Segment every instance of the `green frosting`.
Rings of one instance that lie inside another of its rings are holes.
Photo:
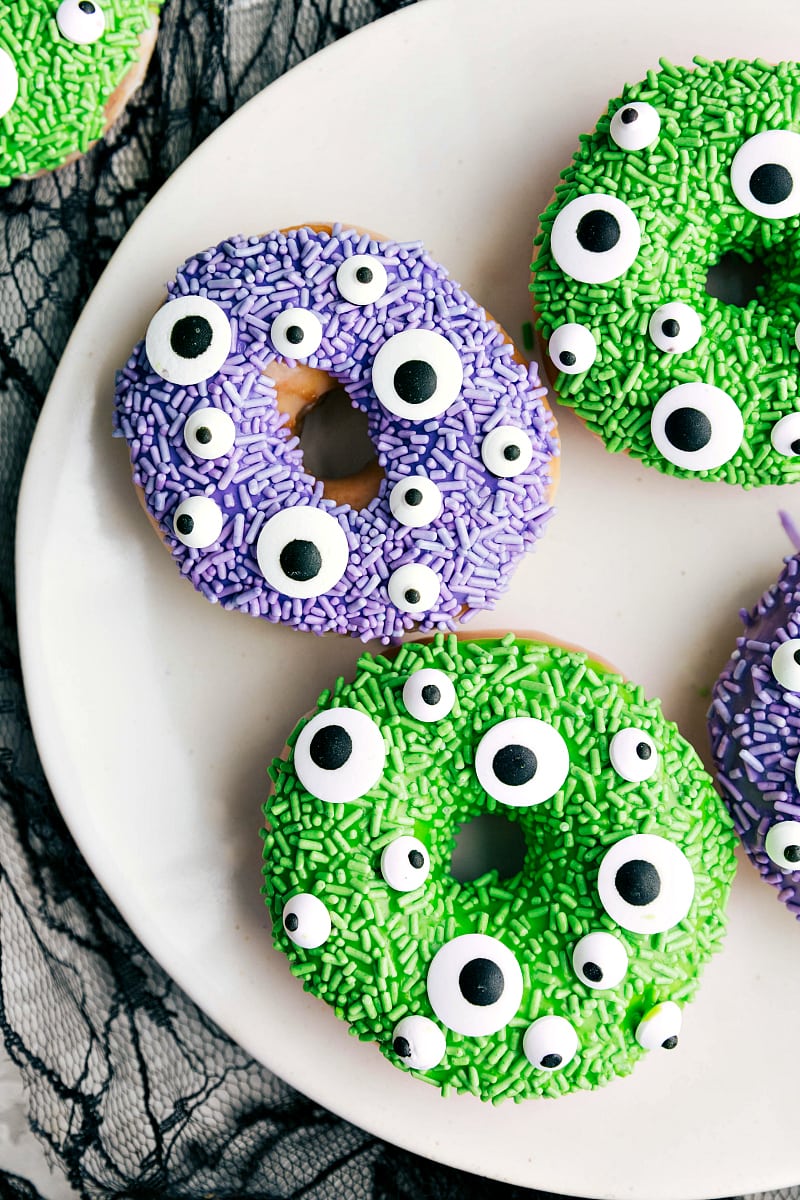
[[[400,1019],[417,1013],[439,1023],[447,1039],[441,1064],[419,1075],[442,1089],[473,1093],[485,1100],[550,1096],[594,1087],[629,1072],[644,1052],[634,1036],[643,1015],[665,999],[684,1005],[696,992],[700,969],[720,944],[734,863],[732,824],[695,752],[639,689],[583,653],[513,638],[472,643],[440,634],[429,644],[407,643],[392,657],[362,655],[355,680],[320,695],[317,712],[344,706],[366,712],[380,727],[388,754],[383,775],[369,793],[351,804],[329,804],[311,796],[298,780],[292,750],[269,769],[275,788],[265,807],[264,894],[273,919],[275,942],[306,989],[329,1003],[360,1039],[375,1040],[392,1063],[403,1066],[393,1046],[393,1030]],[[427,997],[426,976],[433,956],[446,942],[468,932],[497,937],[515,955],[524,976],[521,1005],[507,1025],[492,1036],[464,1036],[439,1021]],[[624,931],[605,911],[597,888],[598,868],[608,848],[630,834],[659,834],[680,848],[694,873],[695,895],[687,915],[668,931],[647,936]],[[551,799],[527,808],[499,804],[478,782],[474,767],[475,748],[488,729],[514,716],[532,716],[556,727],[570,752],[567,780]],[[457,882],[449,870],[458,827],[487,812],[500,812],[524,831],[525,865],[516,877],[499,880],[496,870],[470,882]],[[627,974],[615,988],[595,991],[578,978],[571,961],[578,939],[597,930],[617,935],[630,956]],[[538,1070],[523,1054],[523,1037],[531,1021],[555,1013],[570,1021],[578,1035],[578,1053],[559,1071]],[[402,688],[412,672],[429,666],[445,672],[455,685],[456,703],[449,715],[430,725],[412,717],[403,705]],[[432,865],[424,887],[408,893],[392,890],[380,873],[381,852],[394,838],[410,834],[424,842]],[[660,761],[651,780],[628,783],[610,766],[609,744],[616,731],[632,726],[652,737]],[[332,931],[324,945],[304,950],[292,942],[281,922],[285,904],[302,892],[320,897],[331,915]],[[293,748],[307,719],[298,725],[288,741]]]

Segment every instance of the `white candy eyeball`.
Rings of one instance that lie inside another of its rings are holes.
[[[530,1063],[538,1069],[551,1072],[562,1069],[574,1058],[579,1046],[577,1034],[571,1023],[561,1016],[551,1014],[539,1018],[528,1027],[523,1038],[523,1052]]]
[[[316,352],[320,345],[323,337],[323,329],[319,317],[311,311],[292,307],[284,310],[274,319],[270,328],[270,338],[276,352],[284,357],[296,360],[305,360]]]
[[[513,953],[498,939],[482,934],[467,934],[459,936],[444,944],[435,955],[428,970],[427,981],[428,998],[436,1015],[446,1027],[468,1036],[483,1036],[496,1033],[512,1020],[520,1006],[523,990],[523,979],[520,967]]]
[[[56,12],[56,22],[62,36],[72,43],[83,45],[95,43],[103,35],[106,25],[104,12],[100,6],[92,0],[63,0]]]
[[[483,440],[481,447],[481,457],[484,464],[491,473],[502,478],[512,478],[524,472],[529,466],[533,456],[533,446],[527,433],[518,427],[509,425],[500,425],[492,429]]]
[[[638,254],[641,241],[640,227],[632,210],[616,197],[601,192],[577,197],[566,205],[556,216],[551,233],[551,250],[556,263],[567,276],[583,283],[605,283],[620,277],[630,268]]]
[[[584,936],[574,947],[572,959],[573,967],[579,980],[592,989],[602,990],[614,988],[624,979],[628,969],[628,952],[620,940],[609,932],[597,931]]]
[[[221,409],[210,407],[193,412],[187,419],[184,426],[183,436],[186,447],[196,457],[206,460],[212,460],[229,453],[235,444],[236,428],[231,416]]]
[[[429,567],[421,564],[410,563],[399,568],[388,578],[388,592],[391,603],[400,611],[417,614],[429,611],[434,608],[439,598],[441,587],[439,576]]]
[[[781,644],[774,653],[771,660],[771,667],[774,678],[785,690],[792,692],[800,692],[800,639],[789,639]]]
[[[351,803],[368,793],[380,780],[385,765],[386,753],[383,738],[378,725],[361,711],[346,706],[318,712],[303,728],[295,743],[293,757],[295,771],[302,785],[312,796],[326,803]]]
[[[264,524],[256,543],[256,555],[259,567],[267,583],[278,592],[289,597],[308,598],[328,593],[342,578],[348,565],[349,551],[346,535],[337,519],[324,510],[304,505],[299,505],[281,510]]]
[[[772,428],[770,436],[772,446],[778,453],[787,457],[792,457],[800,455],[800,412],[793,412],[779,419]]]
[[[731,397],[719,388],[702,382],[679,384],[665,392],[656,404],[651,417],[651,435],[657,448],[666,460],[681,468],[692,470],[713,470],[727,462],[735,455],[743,440],[744,426],[741,412]]]
[[[404,705],[411,716],[425,723],[437,722],[449,715],[455,704],[456,694],[452,679],[442,671],[434,668],[424,668],[414,672],[407,680],[403,688],[402,696]]]
[[[336,286],[343,298],[356,305],[362,306],[374,302],[384,294],[388,285],[388,276],[383,263],[377,258],[363,254],[350,257],[339,267],[336,277]]]
[[[800,789],[800,754],[795,763],[795,772],[794,770],[795,783],[798,789]]]
[[[372,366],[372,383],[378,400],[389,412],[413,422],[422,422],[443,414],[459,396],[463,380],[463,367],[457,351],[447,339],[434,331],[422,329],[409,329],[390,337],[378,350]]]
[[[637,1027],[635,1037],[640,1046],[649,1051],[657,1048],[672,1049],[677,1045],[682,1023],[682,1012],[678,1005],[672,1001],[666,1001],[656,1005],[648,1011]]]
[[[679,354],[694,348],[702,334],[702,323],[696,310],[687,304],[677,301],[671,301],[659,307],[651,316],[648,328],[650,338],[659,350],[672,354]]]
[[[609,748],[609,753],[611,764],[616,773],[624,779],[631,782],[642,782],[652,777],[659,765],[659,756],[653,739],[645,731],[629,727],[617,732],[612,738]]]
[[[611,138],[619,148],[628,151],[639,151],[652,145],[658,138],[660,132],[661,120],[657,111],[651,104],[644,102],[633,102],[621,106],[612,117],[609,130]]]
[[[223,514],[218,504],[208,496],[192,496],[180,503],[175,511],[173,519],[173,531],[178,540],[189,548],[205,548],[218,541],[223,525]]]
[[[419,528],[429,525],[440,515],[443,507],[443,498],[439,487],[428,477],[421,475],[406,476],[395,484],[391,491],[389,498],[390,511],[401,526],[412,528]]]
[[[423,886],[430,872],[430,858],[426,847],[418,838],[408,835],[404,835],[395,839],[384,848],[381,857],[381,873],[386,883],[394,890],[406,893],[414,891]]]
[[[232,332],[228,317],[219,305],[202,296],[181,296],[169,301],[161,307],[151,320],[146,333],[145,352],[152,369],[160,376],[171,383],[185,386],[205,381],[217,373],[231,352]]]
[[[658,835],[638,834],[626,837],[609,849],[602,860],[598,875],[598,889],[602,906],[611,918],[624,929],[637,934],[661,933],[674,927],[688,914],[694,895],[694,877],[687,858],[675,844]]]
[[[282,918],[283,927],[294,944],[306,949],[314,949],[324,944],[331,935],[331,919],[327,908],[319,898],[309,893],[300,893],[287,902],[283,909]]]
[[[475,753],[475,769],[480,784],[490,796],[502,803],[515,807],[527,807],[550,799],[563,785],[569,770],[569,754],[565,741],[553,726],[535,718],[521,717],[502,721],[483,735]]]
[[[738,149],[731,166],[731,183],[735,196],[745,209],[766,219],[785,219],[800,214],[800,134],[786,130],[770,130],[751,137]]]
[[[548,342],[548,353],[551,360],[560,372],[571,375],[585,372],[594,364],[597,354],[597,343],[591,331],[587,326],[576,323],[565,323],[554,330]]]
[[[392,1046],[395,1053],[402,1061],[404,1065],[414,1070],[427,1071],[437,1066],[443,1060],[446,1050],[446,1041],[443,1031],[428,1017],[413,1015],[402,1019],[394,1028]]]
[[[764,849],[771,861],[784,872],[793,872],[800,871],[800,822],[787,820],[772,825],[766,835]]]
[[[13,60],[5,50],[0,47],[0,119],[13,107],[17,97],[19,86],[19,79],[17,69]]]

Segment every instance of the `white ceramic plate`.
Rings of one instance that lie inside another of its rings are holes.
[[[671,0],[667,9],[617,0],[535,4],[519,0],[428,0],[347,39],[301,66],[251,102],[191,157],[136,222],[97,287],[67,348],[36,433],[21,500],[18,535],[20,620],[28,696],[45,768],[64,815],[94,871],[146,945],[196,1000],[253,1055],[319,1101],[351,1120],[412,1150],[475,1172],[559,1192],[599,1197],[698,1198],[784,1185],[800,1180],[800,1139],[789,1132],[783,1079],[792,1080],[800,1005],[800,930],[748,867],[734,888],[728,948],[712,963],[675,1055],[653,1055],[631,1076],[598,1093],[492,1108],[467,1097],[448,1098],[394,1069],[372,1046],[357,1043],[324,1005],[305,994],[271,944],[260,892],[259,806],[267,786],[266,765],[295,721],[337,672],[352,672],[360,644],[293,633],[211,607],[181,580],[144,518],[129,481],[126,448],[109,437],[114,376],[160,301],[163,283],[185,256],[226,236],[310,220],[339,219],[407,238],[419,237],[511,332],[528,318],[527,268],[537,217],[578,140],[625,79],[638,79],[663,55],[687,64],[691,55],[800,58],[796,0],[773,0],[763,30],[749,0]],[[738,632],[737,612],[774,579],[788,546],[775,514],[800,492],[770,488],[747,494],[723,485],[671,479],[605,450],[565,411],[559,515],[498,609],[472,627],[538,629],[593,648],[646,687],[704,752],[706,695]]]

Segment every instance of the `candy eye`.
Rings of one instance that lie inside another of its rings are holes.
[[[215,303],[202,296],[181,296],[164,304],[153,317],[146,332],[145,351],[152,368],[159,376],[174,384],[183,385],[197,384],[208,379],[217,373],[231,352],[232,336],[230,323],[224,311]]]
[[[346,535],[338,521],[324,510],[307,506],[296,506],[283,509],[265,523],[257,539],[256,554],[259,567],[268,584],[283,595],[301,598],[316,597],[329,592],[342,578],[347,568],[349,553]]]
[[[13,60],[5,50],[0,47],[0,119],[13,107],[18,94],[19,82],[18,72]]]
[[[173,519],[173,531],[178,540],[189,548],[204,548],[216,543],[219,539],[223,524],[223,514],[216,502],[206,496],[192,496],[181,502],[175,511]]]
[[[678,467],[690,470],[711,470],[720,467],[734,456],[742,442],[744,430],[742,414],[730,396],[715,386],[699,382],[678,385],[664,393],[655,406],[651,420],[651,435],[656,446],[665,459]]]
[[[391,413],[413,422],[420,422],[442,415],[458,397],[463,381],[463,367],[457,351],[447,339],[433,331],[421,329],[409,329],[389,338],[376,353],[372,369],[372,384],[379,401]]]
[[[614,114],[611,120],[609,132],[612,139],[619,148],[628,151],[638,151],[646,148],[653,144],[659,136],[661,121],[657,110],[651,105],[645,102],[633,102],[620,107]]]
[[[480,783],[487,793],[499,802],[516,807],[524,807],[540,803],[552,797],[562,787],[569,770],[569,753],[565,742],[553,726],[534,718],[523,717],[507,719],[492,727],[482,738],[476,750],[475,769]]]
[[[296,360],[304,360],[314,354],[320,346],[323,335],[322,323],[314,312],[300,308],[287,308],[274,319],[270,328],[270,337],[276,352],[284,357]]]
[[[639,224],[632,210],[623,202],[611,195],[597,193],[578,197],[570,202],[558,214],[551,230],[551,250],[556,263],[567,276],[581,282],[590,283],[604,283],[616,279],[625,273],[637,258],[641,240]]]
[[[572,959],[573,967],[578,978],[590,988],[601,990],[616,987],[624,978],[628,969],[628,954],[626,948],[618,938],[608,932],[596,931],[583,937],[575,946]]]
[[[784,219],[800,214],[800,135],[787,130],[770,130],[751,137],[738,149],[731,166],[731,183],[736,198],[748,211],[767,219]]]
[[[657,835],[642,834],[626,837],[609,849],[602,860],[598,875],[598,891],[603,908],[618,925],[632,933],[649,934],[664,932],[678,924],[688,914],[694,895],[694,877],[688,861],[683,853],[676,845]]]
[[[439,578],[431,568],[425,565],[412,563],[398,568],[389,578],[387,587],[390,601],[399,611],[417,614],[433,609],[439,598],[441,587]]]
[[[538,1069],[550,1072],[560,1070],[572,1060],[578,1049],[578,1038],[574,1028],[570,1022],[561,1016],[551,1014],[539,1018],[528,1027],[523,1039],[523,1052],[530,1063]]]
[[[665,1001],[651,1008],[638,1025],[635,1035],[640,1046],[649,1051],[657,1048],[674,1049],[677,1045],[682,1023],[682,1013],[678,1005],[672,1001]]]
[[[324,944],[329,938],[331,931],[331,919],[327,908],[319,898],[309,893],[300,893],[287,902],[283,909],[282,918],[283,927],[293,943],[305,949],[314,949]]]
[[[652,738],[642,730],[631,727],[619,731],[613,736],[609,748],[609,753],[611,764],[616,773],[626,780],[632,782],[642,782],[650,778],[658,768],[659,756]]]
[[[416,528],[427,526],[439,516],[443,507],[443,498],[439,487],[427,477],[422,475],[403,477],[393,488],[389,497],[390,510],[397,521],[405,527]]]
[[[442,1030],[429,1018],[417,1014],[402,1019],[394,1028],[392,1046],[395,1053],[402,1061],[404,1065],[413,1069],[424,1071],[432,1069],[443,1060],[446,1050],[446,1041]]]
[[[424,668],[413,673],[405,683],[402,694],[403,702],[410,715],[423,722],[428,723],[436,722],[449,715],[455,705],[456,695],[452,680],[442,671],[432,668]]]
[[[341,707],[317,713],[303,728],[294,746],[294,767],[301,784],[313,796],[327,803],[351,803],[365,795],[379,782],[384,768],[386,754],[382,735],[377,724],[365,714],[356,709]]]
[[[702,324],[697,311],[687,304],[677,301],[672,301],[658,308],[652,315],[648,326],[650,338],[659,350],[673,354],[683,353],[693,348],[702,336]]]
[[[75,44],[85,45],[94,43],[104,34],[106,21],[103,10],[92,0],[63,0],[56,12],[56,23],[63,37]]]
[[[524,472],[530,464],[533,456],[533,448],[529,436],[522,430],[514,426],[502,425],[494,428],[485,437],[481,446],[481,457],[484,464],[491,473],[502,478],[512,478]]]
[[[234,423],[230,415],[218,408],[205,408],[191,414],[184,425],[184,441],[187,448],[193,455],[205,460],[211,460],[229,453],[235,442],[236,431]]]
[[[337,271],[336,280],[337,288],[344,299],[356,305],[362,306],[374,302],[384,294],[388,285],[387,273],[382,261],[367,255],[355,255],[344,262]]]
[[[771,662],[772,673],[777,682],[786,690],[792,692],[800,692],[800,639],[791,639],[782,643],[773,654]]]
[[[408,834],[395,839],[384,848],[381,857],[381,873],[385,881],[392,889],[402,892],[411,892],[423,886],[430,872],[430,861],[427,849],[419,839]]]
[[[552,362],[562,373],[571,375],[586,372],[593,364],[597,355],[597,344],[591,330],[584,325],[576,323],[567,323],[555,329],[548,342],[548,353]]]
[[[795,412],[787,415],[778,420],[772,429],[770,437],[773,448],[782,455],[789,457],[800,455],[800,412]]]
[[[496,1033],[513,1019],[521,1003],[523,988],[522,972],[515,957],[507,947],[497,939],[484,934],[467,934],[455,938],[441,947],[432,960],[427,974],[427,994],[434,1012],[446,1027],[468,1036],[482,1036]]]
[[[766,835],[764,848],[770,860],[784,872],[791,872],[800,871],[800,822],[787,820],[772,825]]]

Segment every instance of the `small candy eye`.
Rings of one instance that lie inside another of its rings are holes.
[[[496,1033],[513,1019],[522,1000],[523,978],[519,964],[509,949],[498,939],[482,934],[468,934],[459,936],[444,944],[434,957],[428,970],[427,981],[428,998],[436,1015],[446,1027],[468,1036],[483,1036]]]
[[[785,130],[770,130],[751,137],[738,149],[731,166],[731,184],[737,200],[750,212],[768,219],[785,219],[800,214],[800,134]]]
[[[445,337],[433,331],[422,329],[409,329],[390,337],[378,350],[372,366],[372,383],[378,400],[389,412],[413,422],[421,422],[442,415],[458,397],[463,381],[463,367],[457,351]]]
[[[512,478],[524,472],[529,466],[533,456],[533,448],[530,438],[526,432],[512,425],[500,425],[491,430],[484,439],[481,446],[481,457],[484,464],[491,473],[502,478]]]
[[[274,319],[270,328],[270,337],[276,352],[281,356],[295,360],[305,360],[315,353],[320,346],[323,336],[323,329],[319,317],[311,311],[299,308],[287,308]]]
[[[572,959],[573,967],[578,978],[590,988],[601,990],[616,987],[624,978],[628,969],[628,954],[626,948],[618,938],[608,932],[598,931],[584,936],[575,946]]]
[[[341,707],[318,712],[303,728],[294,746],[294,768],[303,787],[313,796],[327,803],[351,803],[365,795],[379,782],[384,768],[386,755],[383,737],[377,724],[365,714],[353,708]]]
[[[337,271],[336,280],[337,288],[344,299],[356,305],[362,306],[374,302],[384,294],[388,285],[387,271],[380,260],[368,255],[355,255],[344,262]]]
[[[215,303],[202,296],[181,296],[164,304],[153,317],[146,332],[145,351],[152,369],[165,380],[178,385],[189,385],[203,382],[217,373],[230,354],[232,341],[231,325],[225,312]]]
[[[638,1025],[635,1035],[640,1046],[649,1051],[657,1048],[674,1049],[677,1045],[682,1023],[682,1013],[678,1005],[672,1001],[665,1001],[651,1008]]]
[[[626,780],[632,782],[642,782],[650,778],[657,770],[659,763],[659,756],[652,738],[645,731],[630,727],[618,731],[612,738],[609,748],[609,753],[611,764],[616,773]]]
[[[794,412],[783,417],[776,422],[771,431],[770,437],[772,446],[778,453],[787,457],[792,457],[800,455],[800,412]]]
[[[787,873],[800,871],[800,822],[787,820],[772,825],[766,835],[764,846],[765,851],[772,862],[782,871]]]
[[[410,715],[425,723],[432,723],[443,719],[451,712],[455,704],[456,694],[452,680],[442,671],[432,668],[423,668],[413,673],[405,683],[402,694],[403,702]]]
[[[785,640],[777,649],[772,656],[771,667],[774,678],[786,691],[795,692],[800,692],[800,639]]]
[[[390,601],[399,611],[417,614],[429,611],[434,608],[439,598],[441,587],[439,578],[431,568],[425,565],[411,563],[398,568],[389,578],[387,587]]]
[[[657,835],[630,835],[612,846],[605,854],[598,873],[598,891],[603,908],[618,925],[632,933],[649,934],[664,932],[678,924],[688,914],[694,895],[694,877],[688,861],[683,853],[676,845]]]
[[[192,496],[181,502],[175,511],[173,519],[173,531],[178,540],[189,548],[205,548],[217,542],[223,526],[223,514],[216,502],[209,497],[201,496]]]
[[[443,498],[439,487],[427,477],[422,475],[403,477],[393,488],[389,497],[390,510],[397,521],[405,527],[416,528],[427,526],[439,516],[443,507]]]
[[[638,151],[649,147],[658,139],[661,122],[659,114],[653,106],[645,102],[633,102],[621,106],[614,114],[610,123],[610,136],[619,148],[628,151]]]
[[[19,79],[17,69],[12,59],[4,49],[0,48],[0,119],[13,107],[17,97],[19,86]]]
[[[638,222],[632,210],[622,201],[611,195],[597,193],[576,197],[559,212],[553,224],[550,244],[554,259],[566,276],[585,283],[605,283],[622,276],[635,261],[640,248],[641,234]]]
[[[282,918],[283,927],[294,944],[306,949],[314,949],[324,944],[330,936],[332,926],[329,912],[323,902],[311,893],[300,893],[287,902],[283,909]]]
[[[475,769],[480,783],[487,793],[500,802],[515,807],[527,807],[550,799],[563,785],[569,770],[569,755],[566,743],[554,727],[534,717],[510,718],[494,726],[482,737],[475,754]]]
[[[384,848],[381,857],[381,873],[386,883],[394,890],[406,893],[414,891],[423,886],[430,872],[430,861],[427,849],[419,839],[408,834],[395,839]]]
[[[597,355],[597,344],[591,331],[587,326],[576,323],[567,323],[555,329],[548,342],[548,353],[551,360],[560,372],[571,375],[583,373],[593,365]]]
[[[211,460],[229,453],[235,443],[236,429],[234,423],[229,414],[220,409],[210,407],[196,411],[189,416],[184,426],[184,441],[187,448],[196,457],[206,460]]]
[[[713,470],[723,465],[735,455],[743,440],[744,426],[741,412],[730,396],[715,386],[699,382],[679,384],[665,392],[655,406],[651,419],[651,435],[656,446],[665,459],[678,467],[690,470]]]
[[[404,1017],[394,1028],[392,1046],[395,1053],[407,1067],[417,1070],[425,1071],[433,1068],[441,1062],[446,1052],[446,1041],[442,1030],[429,1018],[419,1015]]]
[[[561,1016],[551,1014],[539,1018],[528,1027],[523,1039],[523,1052],[530,1063],[538,1069],[551,1072],[562,1069],[573,1059],[578,1049],[578,1038],[574,1028],[570,1022]]]
[[[92,0],[63,0],[56,12],[56,23],[63,37],[74,44],[87,45],[96,42],[104,33],[106,24],[103,9]]]
[[[337,519],[322,509],[299,505],[282,509],[265,523],[257,539],[256,554],[259,567],[267,583],[281,594],[292,597],[305,598],[320,596],[330,591],[343,578],[349,559],[347,538]]]
[[[687,304],[676,300],[660,306],[652,315],[648,326],[650,338],[659,350],[673,354],[683,353],[693,348],[702,336],[702,324],[697,311]]]

